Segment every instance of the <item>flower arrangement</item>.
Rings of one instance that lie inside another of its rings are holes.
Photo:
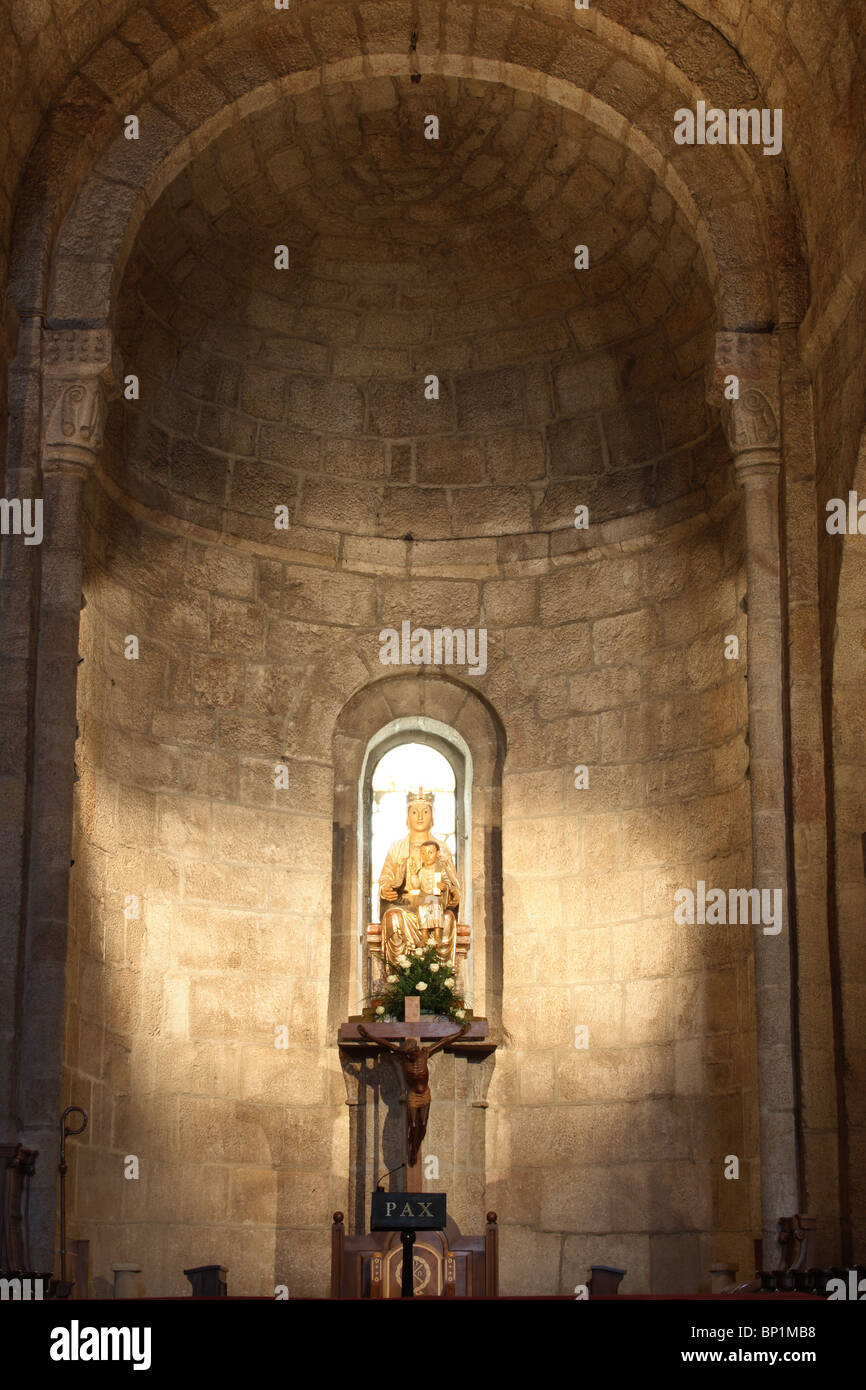
[[[386,977],[387,991],[371,1000],[370,1006],[364,1010],[364,1017],[377,1021],[388,1017],[400,1021],[404,1018],[404,1000],[408,995],[417,994],[421,1000],[421,1015],[443,1016],[461,1024],[472,1016],[463,999],[454,993],[455,979],[438,955],[434,945],[416,948],[411,952],[398,958],[395,974],[393,969]]]

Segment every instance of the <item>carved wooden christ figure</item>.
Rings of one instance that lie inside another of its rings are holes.
[[[433,815],[433,794],[420,789],[407,797],[407,835],[390,846],[379,879],[380,898],[391,905],[382,914],[382,951],[387,965],[394,969],[400,957],[417,948],[435,944],[442,961],[456,968],[456,910],[462,895],[450,849],[431,834]]]
[[[461,1028],[425,1049],[418,1038],[406,1038],[399,1045],[381,1038],[373,1038],[359,1022],[358,1030],[367,1040],[395,1054],[401,1063],[408,1090],[407,1113],[408,1160],[410,1168],[415,1165],[427,1127],[431,1100],[428,1063],[431,1056],[467,1032],[470,1025],[465,1023]]]

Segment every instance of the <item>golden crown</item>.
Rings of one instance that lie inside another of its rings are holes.
[[[434,804],[434,793],[431,791],[426,791],[422,788],[418,788],[417,792],[411,791],[407,793],[407,807],[417,802],[424,802],[432,808]]]

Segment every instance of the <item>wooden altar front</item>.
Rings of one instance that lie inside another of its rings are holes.
[[[498,1297],[498,1229],[496,1212],[488,1212],[485,1235],[469,1236],[461,1234],[455,1222],[449,1217],[444,1231],[418,1232],[414,1245],[414,1296],[441,1297]],[[398,1231],[346,1235],[343,1212],[336,1212],[333,1217],[332,1238],[331,1297],[337,1299],[380,1299],[401,1297],[402,1248]]]

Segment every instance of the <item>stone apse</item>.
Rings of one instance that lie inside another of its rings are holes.
[[[500,1213],[503,1293],[567,1293],[594,1262],[628,1266],[623,1292],[703,1290],[714,1262],[752,1274],[756,1236],[770,1259],[778,1216],[816,1213],[820,1262],[850,1260],[863,1223],[863,759],[864,573],[858,538],[825,534],[824,500],[853,486],[864,412],[853,324],[859,280],[842,274],[848,244],[815,253],[835,163],[816,173],[800,128],[782,153],[675,145],[673,112],[719,90],[731,106],[785,105],[759,39],[726,4],[722,30],[688,6],[671,7],[668,31],[626,6],[370,4],[210,4],[185,33],[162,5],[104,35],[57,96],[25,164],[9,248],[7,497],[43,497],[46,535],[40,548],[4,536],[4,959],[3,1133],[40,1150],[34,1213],[43,1260],[53,1248],[56,1115],[75,1102],[91,1119],[71,1158],[70,1234],[90,1239],[92,1293],[107,1293],[113,1261],[139,1261],[148,1294],[183,1294],[185,1265],[227,1264],[232,1294],[327,1293],[331,1212],[364,1213],[358,1194],[379,1175],[352,1167],[358,1096],[336,1046],[338,1024],[362,1005],[361,770],[383,729],[443,730],[471,754],[472,1006],[487,1017],[498,1046],[473,1081],[449,1053],[434,1059],[432,1143],[464,1231]],[[487,632],[487,670],[383,665],[380,632],[407,623]],[[782,890],[781,928],[675,922],[675,893],[697,886]]]

